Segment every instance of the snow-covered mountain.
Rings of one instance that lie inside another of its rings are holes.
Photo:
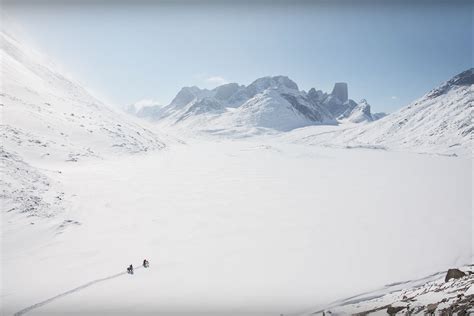
[[[310,125],[335,125],[340,120],[348,120],[352,122],[364,122],[373,120],[370,111],[370,106],[365,102],[365,116],[361,117],[354,114],[351,119],[352,111],[358,111],[361,105],[348,98],[348,88],[346,83],[336,83],[331,93],[326,93],[312,88],[308,92],[300,91],[297,84],[286,76],[276,76],[259,78],[247,86],[231,83],[223,85],[211,90],[194,87],[183,87],[169,105],[163,108],[156,106],[146,107],[137,112],[138,116],[152,119],[163,125],[183,127],[213,132],[235,130],[247,132],[257,129],[265,129],[279,131],[287,131],[297,128]]]
[[[365,99],[363,99],[355,107],[347,109],[345,113],[344,113],[338,118],[341,120],[346,120],[353,123],[357,123],[370,122],[375,120],[372,114],[371,115],[371,110],[370,106]]]
[[[2,145],[9,151],[15,151],[28,158],[65,160],[74,161],[83,157],[99,157],[107,154],[145,151],[164,147],[164,145],[154,133],[135,122],[128,116],[119,112],[104,104],[85,90],[82,86],[53,69],[42,57],[10,36],[2,32],[0,36],[1,40],[1,66],[2,84],[0,97],[2,118],[1,127]]]
[[[154,132],[143,127],[130,116],[118,112],[104,104],[85,90],[82,86],[55,70],[43,57],[4,32],[1,32],[1,90],[0,94],[1,120],[0,130],[1,144],[0,154],[2,177],[0,182],[2,205],[6,211],[18,211],[30,215],[51,216],[59,210],[64,196],[62,189],[42,167],[50,162],[73,162],[89,158],[101,158],[111,155],[140,152],[163,148],[164,144]]]
[[[473,128],[472,116],[473,112],[472,89],[474,82],[473,68],[472,68],[457,75],[412,103],[396,112],[386,116],[373,123],[354,127],[341,128],[325,131],[309,128],[298,130],[286,137],[300,143],[343,146],[344,147],[360,147],[402,149],[406,149],[418,152],[449,154],[470,154]],[[367,107],[362,101],[361,106],[352,111],[348,119],[354,121],[364,120],[367,116]]]

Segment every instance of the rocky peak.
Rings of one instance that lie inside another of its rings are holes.
[[[371,112],[371,108],[367,101],[363,98],[352,110],[348,110],[341,118],[341,119],[345,117],[351,122],[356,123],[368,122],[373,121],[373,118]]]
[[[470,86],[474,84],[474,68],[471,68],[455,76],[437,88],[430,91],[427,95],[428,98],[434,98],[448,92],[452,88],[458,86]]]
[[[249,85],[247,89],[256,93],[254,94],[260,93],[269,88],[276,89],[285,89],[298,90],[297,84],[286,76],[275,76],[271,77],[263,77],[256,80]]]
[[[191,86],[193,87],[183,87],[178,93],[172,101],[171,104],[175,106],[183,106],[189,103],[190,102],[200,94],[204,91],[195,86]]]
[[[324,92],[320,90],[316,90],[315,88],[312,88],[308,91],[307,96],[310,100],[320,100],[324,98],[325,97],[325,93]]]
[[[235,83],[229,83],[217,87],[213,90],[214,94],[214,97],[219,100],[226,100],[228,99],[242,87],[239,84]]]
[[[334,87],[331,93],[331,95],[335,96],[337,99],[343,103],[347,101],[348,99],[348,87],[347,83],[343,82],[337,82],[339,83],[335,83]]]

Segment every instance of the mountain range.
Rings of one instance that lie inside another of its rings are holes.
[[[265,77],[256,80],[247,86],[231,83],[223,85],[211,90],[194,87],[183,87],[168,106],[154,105],[137,108],[134,104],[129,107],[129,113],[151,120],[163,128],[171,127],[184,133],[188,131],[235,137],[269,134],[278,134],[295,142],[316,145],[405,150],[453,155],[471,153],[472,117],[472,101],[473,69],[471,68],[457,75],[433,89],[417,100],[395,112],[388,115],[384,113],[371,113],[371,107],[365,99],[356,102],[349,98],[347,83],[337,82],[330,94],[313,88],[307,92],[300,90],[295,82],[285,76]]]
[[[299,89],[297,84],[286,76],[261,77],[247,86],[234,83],[224,84],[211,90],[195,87],[183,87],[169,105],[163,107],[159,105],[145,106],[139,107],[133,104],[128,107],[128,112],[138,116],[148,118],[168,126],[186,126],[211,131],[223,129],[231,129],[242,130],[255,128],[260,129],[270,129],[278,131],[287,131],[297,128],[310,125],[335,125],[344,121],[358,123],[371,122],[385,115],[382,113],[372,114],[370,106],[365,99],[358,103],[348,97],[348,87],[346,83],[336,83],[331,93],[327,93],[313,88],[306,92]]]
[[[455,155],[472,155],[472,134],[474,128],[472,122],[473,112],[472,89],[474,82],[473,67],[457,75],[433,89],[417,100],[395,112],[381,119],[366,125],[351,126],[324,131],[312,128],[301,129],[293,132],[286,136],[296,142],[314,145],[335,145],[343,147],[358,147],[412,151],[416,152]]]

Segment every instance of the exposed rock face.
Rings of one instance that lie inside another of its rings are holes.
[[[178,93],[172,101],[171,104],[175,106],[183,106],[187,104],[201,94],[207,90],[202,90],[195,86],[192,87],[183,87]]]
[[[434,98],[443,94],[447,92],[452,88],[458,86],[470,86],[474,84],[474,68],[469,68],[471,69],[466,70],[452,78],[439,87],[434,89],[429,92],[427,96],[431,98]]]
[[[371,114],[370,106],[365,99],[362,99],[355,107],[351,109],[349,106],[348,110],[339,118],[342,119],[347,118],[350,122],[355,123],[369,122],[373,121],[373,118]]]
[[[215,93],[214,97],[219,100],[227,100],[235,93],[239,90],[240,86],[236,83],[230,83],[228,84],[222,85],[214,89]]]
[[[445,282],[449,281],[451,279],[459,279],[465,276],[466,274],[462,271],[458,269],[449,269],[445,278]]]
[[[319,121],[319,122],[324,120],[321,109],[319,109],[311,108],[306,100],[299,100],[297,96],[289,94],[281,94],[281,96],[287,100],[295,109],[305,116],[309,118],[314,121]]]
[[[393,306],[389,306],[387,309],[387,313],[390,315],[395,315],[400,311],[406,308],[403,306],[399,306],[395,307]]]
[[[276,76],[272,77],[266,77],[260,78],[251,83],[246,89],[247,95],[250,97],[252,97],[258,93],[260,93],[267,89],[271,88],[272,89],[276,89],[284,91],[290,89],[288,90],[293,90],[297,91],[298,89],[297,84],[286,76]]]
[[[343,103],[347,101],[348,99],[348,88],[347,83],[343,82],[338,82],[340,83],[335,83],[334,87],[331,94],[337,98]]]
[[[316,90],[315,88],[312,88],[308,91],[307,96],[310,100],[322,100],[325,95],[325,93],[324,92],[320,90]]]

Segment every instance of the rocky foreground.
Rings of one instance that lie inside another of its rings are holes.
[[[390,284],[377,291],[367,293],[336,302],[325,308],[305,315],[345,315],[349,314],[356,315],[444,315],[474,315],[474,265],[470,265],[457,269],[449,269],[448,271],[437,273],[422,279],[398,283]]]

